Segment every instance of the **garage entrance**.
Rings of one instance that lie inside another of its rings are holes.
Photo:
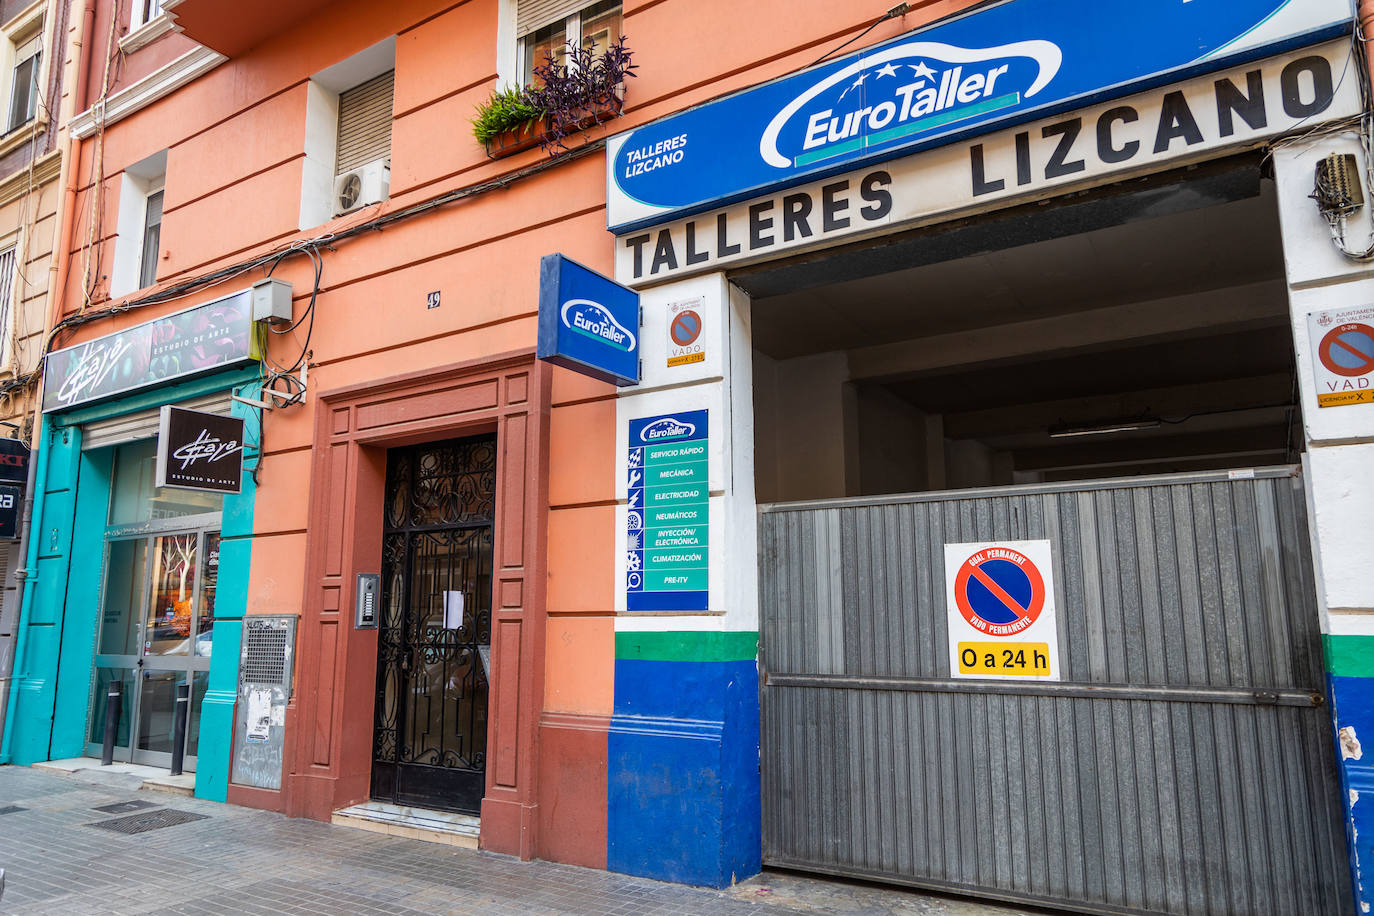
[[[1102,913],[1341,913],[1350,907],[1349,873],[1324,681],[1303,485],[1288,306],[1273,191],[1257,159],[1241,159],[750,271],[731,278],[752,295],[760,547],[764,862]],[[954,678],[947,638],[945,545],[1048,540],[1061,681]]]

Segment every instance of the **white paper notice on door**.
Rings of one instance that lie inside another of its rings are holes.
[[[246,741],[266,741],[269,736],[271,721],[271,691],[267,689],[252,689],[249,694],[248,699]]]
[[[444,629],[455,630],[462,628],[464,619],[464,593],[460,591],[444,591],[444,618],[443,625]]]

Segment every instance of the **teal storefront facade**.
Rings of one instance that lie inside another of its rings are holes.
[[[251,558],[260,411],[230,396],[254,397],[261,382],[259,365],[251,357],[250,324],[235,322],[237,329],[199,327],[197,341],[239,338],[236,352],[206,367],[130,387],[121,394],[55,409],[47,403],[38,450],[34,494],[13,684],[6,716],[0,762],[20,765],[99,755],[107,683],[114,677],[124,682],[125,692],[116,759],[165,767],[170,757],[171,712],[178,683],[192,686],[186,751],[197,798],[224,801],[229,779],[242,628]],[[241,492],[222,495],[154,487],[153,474],[157,410],[167,404],[208,408],[245,420]]]

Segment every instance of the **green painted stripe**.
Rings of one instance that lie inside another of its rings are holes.
[[[1352,635],[1323,635],[1326,670],[1333,675],[1343,677],[1357,677],[1374,678],[1374,636]]]
[[[717,662],[751,660],[757,658],[758,633],[754,631],[730,632],[675,631],[671,632],[618,632],[615,636],[616,660],[676,661],[687,662]]]

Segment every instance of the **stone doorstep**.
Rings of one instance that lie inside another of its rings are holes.
[[[185,773],[179,776],[171,776],[167,769],[128,763],[114,763],[107,767],[101,766],[98,758],[83,757],[35,763],[32,768],[62,773],[92,783],[124,788],[143,789],[190,797],[194,795],[195,773]]]
[[[332,812],[331,823],[384,834],[472,849],[479,849],[480,819],[475,816],[396,805],[373,801]]]

